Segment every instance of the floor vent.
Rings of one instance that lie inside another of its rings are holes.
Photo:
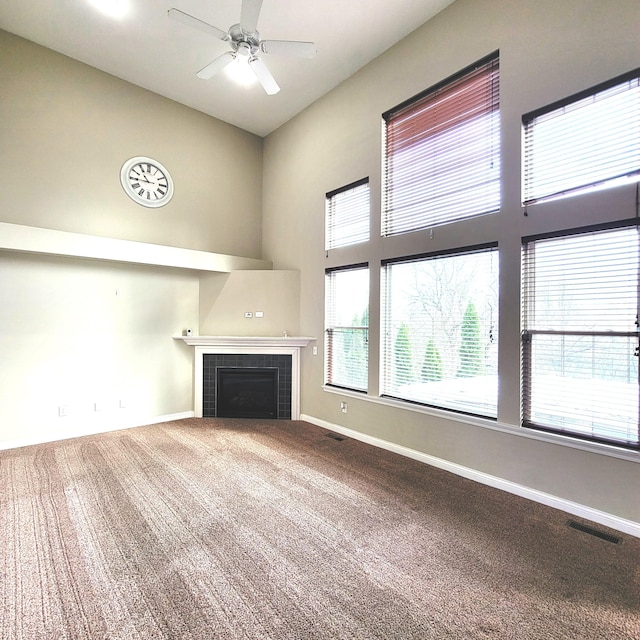
[[[619,544],[621,542],[621,538],[615,536],[580,523],[570,520],[567,525],[572,528],[615,544]]]
[[[329,432],[325,434],[325,436],[335,440],[338,441],[342,441],[345,439],[337,434],[330,432]]]

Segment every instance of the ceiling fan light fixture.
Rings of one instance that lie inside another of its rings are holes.
[[[224,68],[224,73],[237,84],[246,87],[248,87],[256,83],[257,80],[256,76],[248,64],[249,58],[242,55],[237,55],[235,60]]]
[[[308,58],[315,56],[316,52],[315,44],[311,42],[276,40],[263,41],[257,29],[257,23],[263,0],[242,0],[240,23],[231,26],[227,32],[174,8],[168,10],[169,18],[210,34],[217,39],[228,43],[231,49],[208,64],[195,74],[200,78],[208,79],[223,69],[240,84],[248,84],[250,75],[245,75],[245,68],[250,69],[252,81],[256,77],[267,95],[276,95],[281,89],[259,53],[273,53],[288,56]]]

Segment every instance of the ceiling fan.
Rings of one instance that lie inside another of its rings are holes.
[[[218,57],[197,72],[199,78],[208,79],[237,59],[246,59],[249,66],[268,95],[275,95],[281,89],[259,54],[269,54],[309,58],[315,57],[316,51],[315,43],[284,40],[262,40],[256,28],[263,0],[242,0],[240,22],[232,26],[226,32],[175,8],[169,9],[168,14],[170,18],[209,34],[218,39],[229,43],[231,50]]]

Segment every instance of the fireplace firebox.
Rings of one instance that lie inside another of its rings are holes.
[[[203,357],[202,378],[202,417],[275,418],[273,419],[292,419],[292,356],[288,354],[277,354],[205,353]]]
[[[235,368],[217,367],[216,372],[216,412],[218,417],[263,418],[278,418],[278,369],[274,367],[264,368],[257,367],[249,368]]]

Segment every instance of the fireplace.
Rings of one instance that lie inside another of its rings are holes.
[[[314,338],[294,336],[278,337],[238,336],[177,336],[174,338],[194,347],[194,413],[196,417],[215,417],[217,408],[215,400],[215,367],[263,368],[278,367],[278,419],[300,420],[300,353]]]
[[[231,417],[291,419],[292,357],[286,354],[270,354],[213,353],[203,354],[202,373],[202,417]]]
[[[217,367],[216,374],[215,410],[216,417],[263,418],[278,418],[278,368],[233,368]]]

